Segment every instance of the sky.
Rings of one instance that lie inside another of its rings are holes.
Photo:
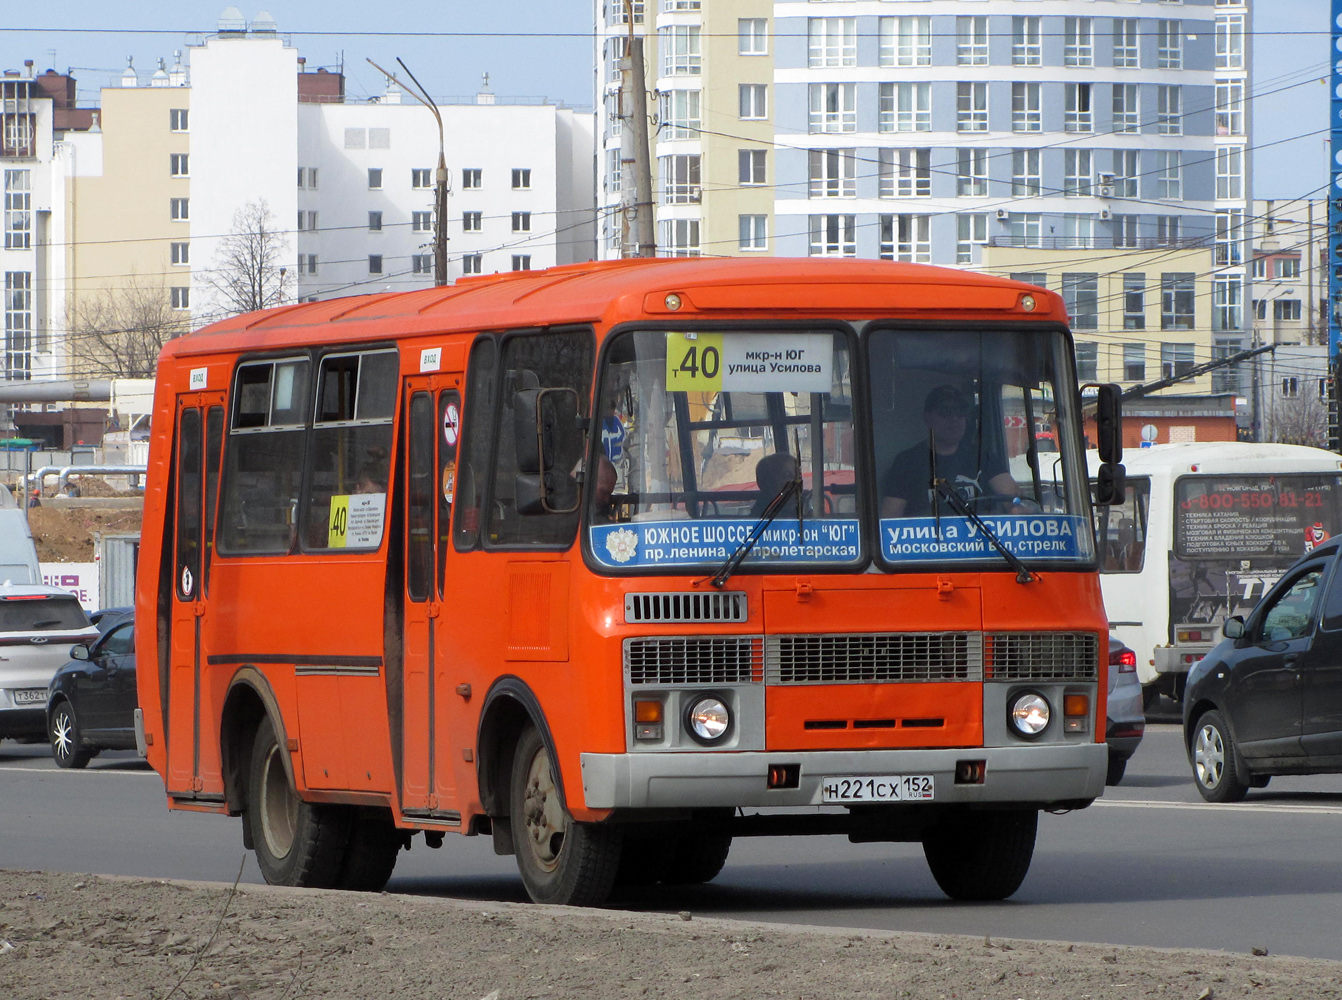
[[[488,72],[490,89],[501,97],[545,97],[575,107],[592,106],[592,6],[589,0],[382,0],[246,0],[236,5],[249,21],[265,8],[311,68],[345,66],[347,95],[356,99],[382,93],[385,80],[365,59],[370,58],[392,71],[399,55],[434,97],[467,97],[480,90],[483,74]],[[1254,193],[1259,199],[1303,197],[1327,185],[1330,45],[1329,0],[1254,0]],[[190,40],[215,31],[226,0],[50,0],[44,5],[5,0],[0,17],[0,68],[16,69],[32,58],[38,70],[75,68],[81,104],[93,104],[99,88],[118,80],[130,55],[144,79]]]

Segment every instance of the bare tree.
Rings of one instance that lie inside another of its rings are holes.
[[[289,275],[282,263],[289,244],[285,231],[278,226],[266,201],[262,199],[242,205],[234,214],[232,232],[220,240],[213,266],[206,279],[218,294],[218,304],[228,314],[239,314],[282,304],[288,299]]]
[[[1328,447],[1327,402],[1316,394],[1305,392],[1302,385],[1297,395],[1291,396],[1274,395],[1270,404],[1270,418],[1271,438],[1275,442],[1324,448]],[[1299,379],[1301,383],[1310,382],[1314,380]]]
[[[83,374],[116,378],[154,378],[158,356],[165,342],[189,330],[189,314],[172,308],[168,289],[162,284],[145,284],[133,273],[123,284],[81,296],[73,305],[70,327],[72,352],[75,369]]]

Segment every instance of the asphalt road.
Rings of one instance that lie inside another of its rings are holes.
[[[613,899],[612,906],[783,922],[1067,941],[1248,951],[1342,960],[1342,870],[1337,847],[1342,841],[1342,775],[1278,779],[1237,806],[1203,804],[1191,782],[1175,724],[1153,724],[1118,788],[1088,810],[1061,816],[1044,815],[1032,870],[1014,898],[998,904],[952,904],[936,888],[917,845],[850,844],[842,837],[737,840],[729,865],[713,884],[692,889],[641,889]],[[45,747],[0,743],[0,867],[232,882],[242,864],[244,881],[262,882],[252,857],[242,849],[240,821],[209,815],[167,811],[159,777],[131,754],[103,754],[84,771],[57,770]],[[489,839],[448,837],[442,849],[430,851],[419,838],[399,862],[388,891],[519,902],[525,898],[511,858],[494,856]]]

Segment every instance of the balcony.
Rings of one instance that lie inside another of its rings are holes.
[[[988,242],[989,247],[1064,250],[1088,249],[1095,250],[1154,250],[1206,248],[1210,239],[1201,237],[1195,238],[1169,239],[1157,237],[1125,238],[1105,237],[1083,238],[1060,236],[1027,237],[1007,236],[991,236]]]

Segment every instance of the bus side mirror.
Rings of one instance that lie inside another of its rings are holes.
[[[1111,506],[1122,505],[1125,500],[1125,485],[1126,473],[1123,465],[1106,463],[1101,465],[1097,472],[1095,484],[1095,497],[1094,501],[1097,506]]]
[[[1234,615],[1226,619],[1223,624],[1221,629],[1222,633],[1226,638],[1233,639],[1240,639],[1245,633],[1245,623],[1243,617],[1238,615]]]
[[[1096,384],[1097,393],[1095,418],[1096,422],[1098,454],[1101,462],[1109,464],[1121,463],[1123,456],[1121,398],[1121,388],[1116,383]]]
[[[514,501],[518,514],[572,513],[578,509],[578,485],[569,474],[569,468],[582,453],[577,391],[567,388],[521,389],[513,398],[513,424],[516,461],[518,469],[514,489]]]

